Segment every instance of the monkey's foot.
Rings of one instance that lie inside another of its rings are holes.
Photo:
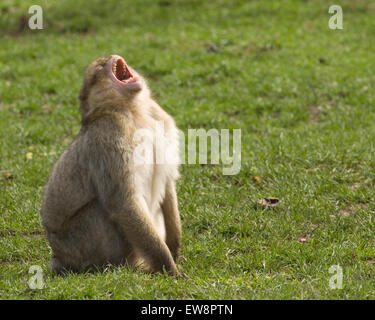
[[[62,274],[67,271],[67,270],[66,266],[63,265],[58,258],[54,257],[52,257],[51,262],[50,260],[49,266],[52,270],[54,273],[58,274]]]

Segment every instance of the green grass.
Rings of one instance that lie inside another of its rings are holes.
[[[9,299],[362,299],[375,298],[374,148],[375,134],[374,112],[375,54],[375,6],[373,1],[342,0],[331,3],[323,0],[299,1],[196,1],[192,0],[90,1],[90,6],[83,0],[53,1],[3,0],[0,5],[0,207],[0,299]],[[124,56],[129,63],[145,75],[157,100],[176,120],[179,127],[185,132],[190,128],[242,128],[242,166],[239,175],[223,176],[221,165],[185,165],[181,167],[182,176],[177,186],[183,227],[183,260],[178,264],[188,278],[173,280],[163,275],[151,275],[124,268],[110,268],[102,273],[72,274],[64,278],[52,275],[47,267],[51,253],[44,235],[39,214],[44,186],[54,163],[80,129],[78,96],[85,66],[94,59],[116,53]],[[25,26],[28,6],[39,3],[44,9],[44,30],[29,31]],[[45,289],[32,291],[27,284],[30,265],[40,265],[44,271]],[[328,9],[331,4],[341,4],[344,14],[344,30],[330,30]],[[343,267],[343,289],[331,290],[328,285],[331,275],[328,270],[332,264]],[[264,210],[254,206],[257,200],[267,196],[279,197],[279,207]],[[27,152],[33,152],[32,160],[25,159]],[[254,175],[260,177],[259,183],[253,180]],[[6,171],[13,176],[5,178]]]

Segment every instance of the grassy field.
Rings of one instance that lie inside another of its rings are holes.
[[[322,0],[300,1],[198,1],[192,0],[90,1],[90,6],[83,0],[53,1],[2,0],[0,7],[0,299],[332,299],[375,299],[375,206],[374,202],[375,80],[375,5],[373,1],[340,0],[333,3]],[[179,128],[185,132],[190,128],[242,129],[242,164],[240,174],[228,176],[222,174],[222,165],[182,165],[178,187],[179,203],[183,226],[183,258],[178,264],[187,278],[173,280],[163,275],[151,275],[125,268],[109,268],[102,273],[72,274],[64,278],[52,275],[47,267],[51,254],[44,235],[39,214],[44,186],[54,163],[80,129],[78,98],[85,66],[94,59],[116,53],[122,55],[128,63],[145,75],[158,102],[175,118]],[[27,29],[28,9],[31,4],[40,4],[44,10],[44,30]],[[344,30],[329,30],[330,4],[341,4],[344,14]],[[43,268],[45,287],[39,291],[28,288],[29,268],[33,264]],[[329,287],[331,265],[341,265],[343,272],[343,288],[334,290]],[[280,198],[279,206],[272,209],[256,208],[257,200],[267,196]]]

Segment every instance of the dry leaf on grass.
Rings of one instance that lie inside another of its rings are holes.
[[[13,177],[13,176],[10,172],[3,170],[4,171],[0,171],[0,174],[3,175],[4,178],[9,180],[14,178]]]
[[[259,199],[257,202],[257,206],[263,208],[272,208],[276,207],[279,203],[279,199],[274,197],[266,197],[262,199]]]

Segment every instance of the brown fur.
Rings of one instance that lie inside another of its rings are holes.
[[[149,123],[153,120],[163,119],[166,127],[175,127],[173,119],[152,100],[148,89],[143,79],[131,68],[132,73],[139,77],[142,85],[139,90],[120,91],[115,88],[104,67],[111,60],[103,58],[92,62],[86,70],[84,82],[80,95],[82,119],[82,129],[73,142],[63,153],[57,162],[46,186],[41,214],[43,223],[53,254],[51,268],[57,272],[68,270],[80,272],[92,267],[102,267],[108,264],[119,265],[125,263],[135,267],[141,263],[151,272],[160,272],[165,269],[170,275],[177,275],[178,271],[175,262],[179,255],[181,240],[181,227],[174,179],[169,179],[165,186],[165,195],[161,205],[165,221],[166,237],[165,242],[160,238],[150,219],[146,203],[139,195],[134,180],[135,171],[132,162],[132,155],[135,147],[132,138],[135,130],[142,127],[147,128]]]

